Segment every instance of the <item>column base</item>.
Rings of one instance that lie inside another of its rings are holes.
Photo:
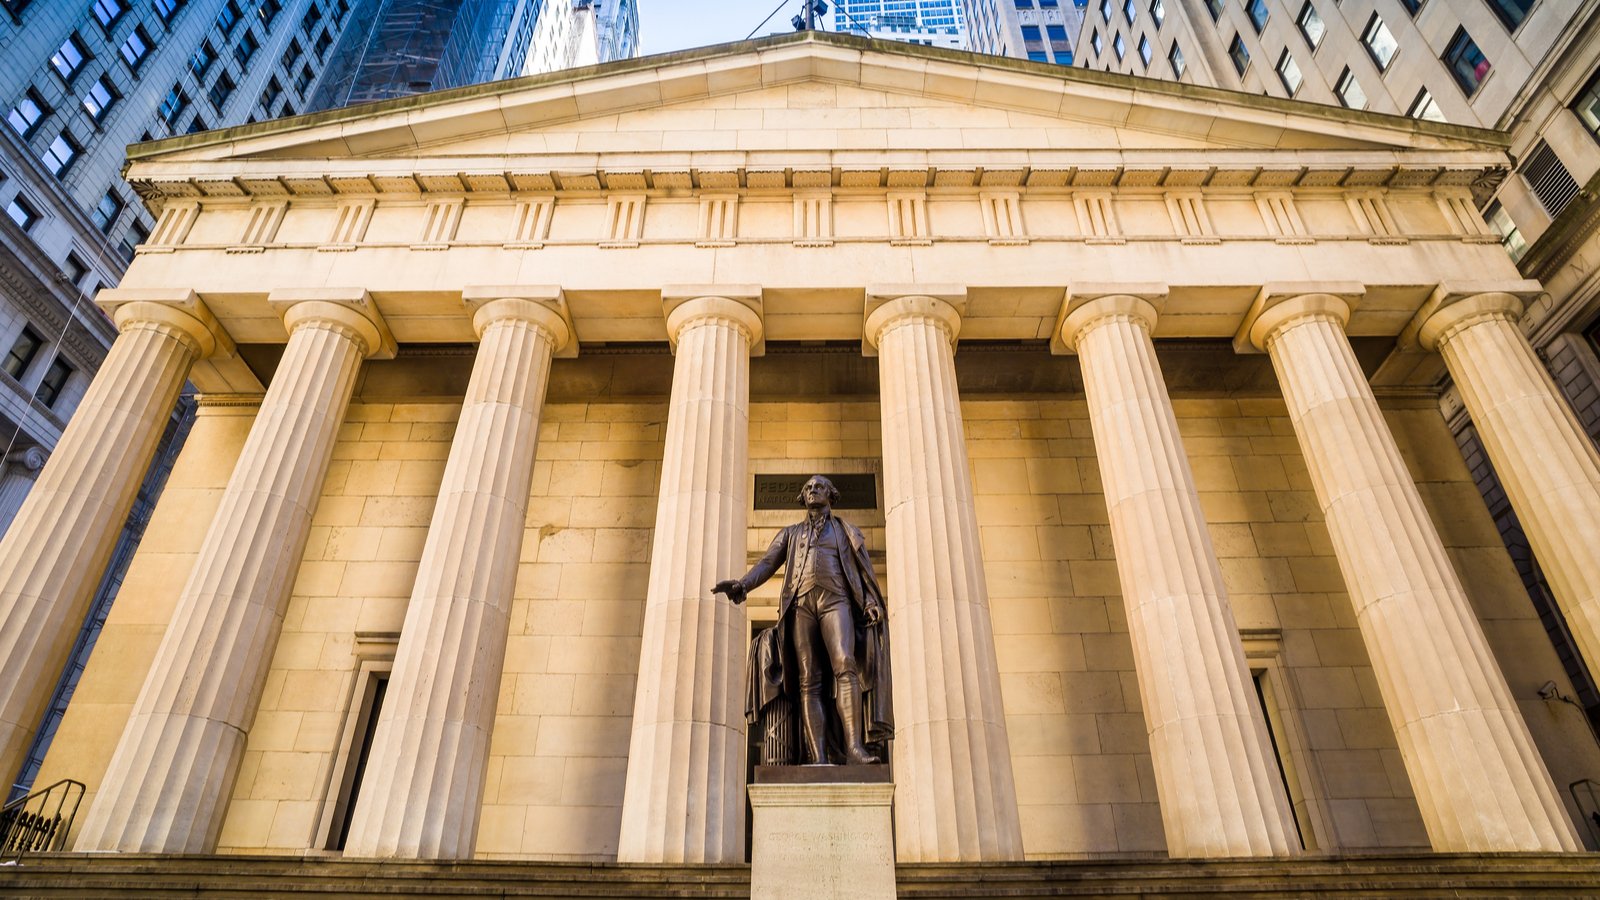
[[[751,896],[769,900],[891,900],[896,897],[895,857],[891,811],[895,785],[888,780],[887,766],[810,766],[802,767],[758,767],[756,782],[748,787],[753,816]]]

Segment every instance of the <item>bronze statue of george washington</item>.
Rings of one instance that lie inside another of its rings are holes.
[[[763,558],[742,578],[720,581],[711,589],[738,604],[782,567],[785,571],[777,624],[761,632],[752,643],[747,674],[747,716],[760,738],[762,764],[877,764],[883,760],[893,729],[888,641],[883,597],[860,530],[831,514],[840,493],[826,477],[809,478],[797,498],[807,508],[806,520],[780,530]],[[793,728],[796,708],[800,727],[798,736]]]

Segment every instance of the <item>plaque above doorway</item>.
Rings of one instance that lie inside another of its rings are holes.
[[[815,472],[790,474],[767,473],[754,475],[754,510],[792,510],[800,506],[798,498],[800,489]],[[839,491],[840,499],[832,507],[843,510],[877,509],[877,495],[876,476],[872,473],[823,473]]]

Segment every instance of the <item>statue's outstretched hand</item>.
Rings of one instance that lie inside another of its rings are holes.
[[[733,604],[740,604],[745,600],[746,592],[743,583],[738,580],[724,580],[719,582],[712,588],[712,592],[725,594]]]

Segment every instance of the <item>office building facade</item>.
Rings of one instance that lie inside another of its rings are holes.
[[[839,0],[830,11],[830,30],[872,38],[899,41],[930,46],[964,49],[968,46],[960,0]]]
[[[1080,25],[1084,18],[1084,0],[962,0],[968,35],[968,48],[975,52],[1071,66],[1080,55],[1076,50]]]
[[[547,0],[535,28],[531,43],[517,71],[521,74],[536,74],[636,57],[639,52],[639,20],[636,0]]]

